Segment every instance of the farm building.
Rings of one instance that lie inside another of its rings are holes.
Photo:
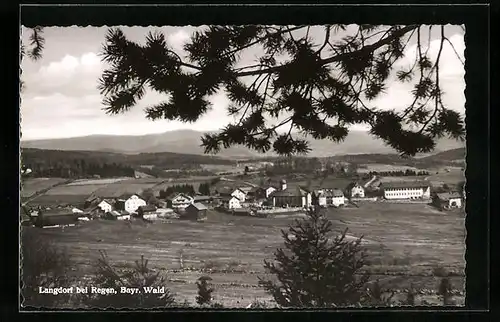
[[[184,210],[186,210],[182,217],[186,219],[195,220],[205,220],[207,216],[207,207],[201,203],[192,203]]]
[[[146,201],[136,194],[125,194],[121,196],[120,196],[116,202],[115,207],[118,210],[124,210],[130,213],[132,213],[136,211],[140,206],[144,206],[146,205]]]
[[[445,193],[437,193],[434,198],[434,204],[440,208],[447,209],[461,208],[462,206],[462,199],[461,195],[457,192],[447,192]]]
[[[167,201],[159,200],[155,203],[155,205],[156,207],[161,208],[168,208],[168,203]]]
[[[266,190],[262,187],[254,187],[250,189],[247,194],[247,198],[252,199],[259,199],[266,198]]]
[[[39,227],[58,225],[65,225],[74,224],[78,222],[78,218],[79,214],[75,214],[69,209],[56,209],[52,210],[38,211],[36,215],[32,212],[32,217],[34,220],[34,224]]]
[[[354,182],[350,184],[349,184],[346,189],[348,193],[349,197],[354,198],[364,198],[365,196],[365,187],[359,183],[358,182]]]
[[[90,195],[85,201],[84,204],[84,208],[90,208],[99,205],[99,204],[101,201],[101,199],[94,195]]]
[[[156,212],[157,208],[156,206],[149,204],[151,205],[140,206],[137,210],[138,215],[143,218],[146,219],[153,219],[157,217],[157,216]]]
[[[231,196],[233,196],[237,198],[242,202],[244,202],[246,197],[246,192],[240,188],[236,188],[231,194]]]
[[[237,197],[233,196],[225,196],[220,199],[222,208],[231,209],[241,208],[241,202]]]
[[[102,211],[106,212],[110,212],[113,210],[115,203],[115,201],[110,199],[103,199],[98,205],[98,206]]]
[[[194,202],[194,198],[186,194],[182,193],[175,193],[166,199],[167,203],[167,207],[175,209],[184,209]]]
[[[430,188],[431,184],[429,182],[424,180],[424,181],[393,182],[385,182],[381,184],[383,191],[385,200],[386,199],[392,200],[397,199],[430,199]]]
[[[249,194],[248,193],[254,188],[250,186],[243,186],[238,188],[238,189],[242,191],[245,195],[245,196]]]
[[[198,195],[194,197],[194,203],[211,203],[213,201],[213,197],[204,195]]]
[[[286,181],[282,179],[281,184],[281,190],[275,191],[269,196],[272,198],[272,203],[274,207],[281,207],[285,206],[290,207],[310,207],[312,204],[312,194],[304,189],[300,187],[288,187]]]
[[[321,189],[316,192],[315,196],[317,200],[317,204],[322,207],[333,206],[337,207],[345,204],[345,197],[343,192],[339,189]]]

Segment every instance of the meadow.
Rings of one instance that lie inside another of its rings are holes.
[[[21,191],[21,197],[25,198],[30,197],[34,195],[40,191],[44,190],[61,183],[67,181],[67,179],[61,178],[29,178],[23,180],[23,183]]]
[[[196,222],[177,221],[149,223],[133,222],[130,226],[123,222],[109,221],[91,221],[74,227],[39,229],[40,233],[60,246],[66,248],[74,262],[73,276],[81,281],[92,272],[92,263],[99,255],[99,250],[104,250],[112,263],[119,265],[131,264],[142,255],[150,260],[150,265],[166,273],[170,288],[181,300],[185,299],[193,303],[196,293],[196,279],[203,275],[208,275],[213,279],[215,299],[230,307],[244,307],[256,299],[268,301],[270,297],[258,286],[258,276],[266,277],[263,267],[263,259],[273,259],[273,253],[283,242],[280,231],[302,215],[269,218],[237,217],[209,211],[207,222]],[[367,252],[369,264],[365,267],[374,279],[379,279],[383,286],[398,289],[406,288],[412,283],[417,289],[436,289],[440,276],[448,274],[455,289],[464,290],[465,243],[464,213],[441,213],[426,205],[374,203],[362,203],[359,208],[333,209],[328,211],[327,217],[333,222],[336,234],[348,227],[349,239],[364,236],[363,246]]]

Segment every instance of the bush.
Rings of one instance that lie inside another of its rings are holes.
[[[66,251],[45,240],[37,234],[37,228],[26,227],[21,230],[21,294],[23,298],[22,306],[47,307],[57,307],[69,301],[69,294],[59,294],[56,296],[39,292],[39,287],[66,287],[69,280],[68,273],[71,263]]]
[[[362,298],[361,304],[368,306],[380,306],[378,307],[387,306],[392,306],[393,304],[392,298],[394,297],[395,293],[394,291],[383,290],[380,284],[379,280],[376,280],[372,287],[367,289],[367,293],[363,299]],[[388,296],[385,294],[389,294]]]
[[[210,277],[206,276],[201,276],[196,283],[196,284],[198,288],[198,294],[196,298],[196,302],[199,306],[200,305],[210,304],[212,300],[212,292],[215,290],[212,288],[210,288],[207,282],[208,281],[212,280]]]
[[[106,254],[102,251],[100,251],[101,256],[95,264],[95,274],[90,285],[100,288],[112,288],[116,290],[117,294],[86,294],[82,296],[82,302],[90,307],[113,308],[157,308],[173,306],[175,305],[174,299],[171,293],[165,286],[165,277],[147,267],[148,262],[142,255],[140,261],[135,261],[135,266],[119,271],[110,265]],[[139,293],[135,294],[125,293],[120,292],[122,287],[139,289]],[[149,293],[145,292],[145,288],[154,289],[160,288],[162,293]]]
[[[277,304],[283,307],[326,307],[345,306],[358,304],[366,294],[365,285],[369,278],[367,274],[360,271],[365,264],[366,255],[360,246],[361,238],[354,241],[345,240],[347,229],[341,235],[331,240],[327,237],[332,231],[332,223],[324,217],[319,207],[315,207],[314,210],[308,211],[308,219],[296,220],[287,231],[282,230],[285,250],[278,248],[274,254],[275,263],[264,261],[266,271],[276,276],[278,281],[265,280],[259,277],[259,284],[273,297]]]
[[[451,305],[452,303],[452,297],[451,292],[453,287],[449,279],[445,277],[446,278],[442,278],[438,287],[438,291],[437,294],[441,296],[443,303],[444,306]]]

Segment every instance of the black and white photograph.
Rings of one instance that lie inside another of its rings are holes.
[[[259,25],[28,27],[20,26],[20,280],[21,308],[96,309],[192,309],[361,308],[465,305],[466,228],[465,51],[465,25],[397,25],[334,24],[328,25]]]

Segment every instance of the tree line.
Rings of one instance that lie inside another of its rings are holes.
[[[135,177],[135,170],[131,167],[126,165],[115,163],[104,163],[90,162],[84,159],[74,159],[76,160],[66,161],[67,160],[52,162],[30,162],[29,160],[25,161],[26,167],[32,170],[30,175],[36,177],[50,177],[73,178],[86,178],[94,176],[98,176],[102,178],[121,177]]]
[[[404,170],[406,171],[399,170],[395,171],[370,171],[368,174],[371,176],[375,175],[386,176],[427,176],[430,174],[429,172],[424,170],[418,171],[413,170],[409,169]]]
[[[333,225],[318,207],[308,212],[307,218],[295,221],[288,228],[281,231],[284,246],[275,250],[273,260],[264,260],[263,264],[266,273],[277,277],[273,278],[258,277],[259,285],[271,296],[278,307],[285,308],[318,308],[416,305],[417,290],[411,285],[403,299],[394,299],[395,291],[384,287],[378,280],[373,281],[366,269],[368,263],[366,250],[362,245],[363,237],[353,240],[346,238],[347,229],[340,235],[332,239]],[[103,250],[93,265],[94,271],[88,284],[97,287],[120,289],[121,286],[132,288],[164,288],[162,293],[119,294],[84,294],[71,298],[65,293],[58,296],[40,294],[38,290],[40,286],[59,285],[68,285],[70,281],[69,272],[71,265],[71,259],[65,251],[41,238],[36,232],[36,228],[29,228],[22,231],[23,249],[22,274],[24,304],[30,306],[57,307],[70,303],[95,308],[113,307],[140,308],[167,307],[192,307],[191,303],[179,301],[168,288],[166,276],[160,270],[152,269],[148,266],[148,260],[142,257],[131,266],[124,267],[113,265]],[[198,294],[195,299],[198,306],[219,308],[223,306],[213,297],[214,288],[210,284],[210,277],[203,275],[197,280]],[[437,287],[438,293],[444,305],[454,305],[454,291],[447,272],[433,273],[441,279]],[[263,303],[254,303],[253,307],[258,307]],[[420,301],[421,305],[429,304],[424,301]]]

